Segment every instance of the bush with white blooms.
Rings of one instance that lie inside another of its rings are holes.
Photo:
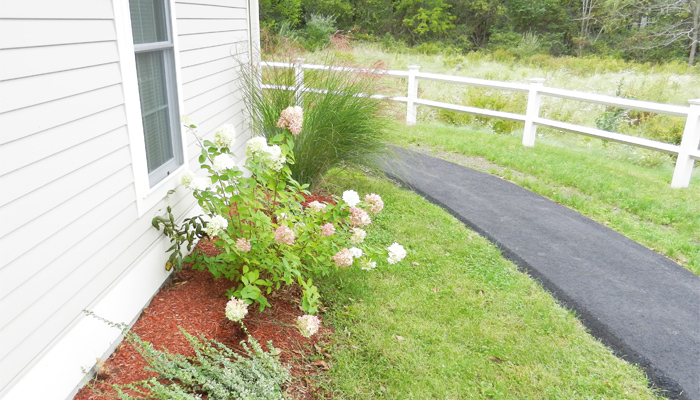
[[[314,316],[318,311],[320,296],[313,282],[314,278],[328,273],[335,268],[357,267],[369,271],[377,268],[378,262],[399,263],[408,254],[397,242],[385,249],[369,246],[365,241],[373,217],[385,207],[379,194],[369,193],[362,197],[355,190],[348,190],[326,202],[306,202],[307,185],[301,185],[291,178],[289,164],[294,163],[294,139],[303,133],[303,113],[300,107],[291,107],[283,111],[277,126],[285,128],[284,132],[271,138],[255,137],[247,141],[244,161],[239,166],[232,152],[236,142],[234,127],[226,125],[215,131],[213,142],[197,136],[197,126],[189,120],[184,125],[196,138],[201,150],[199,161],[204,174],[183,174],[182,185],[190,190],[204,212],[205,225],[198,231],[201,237],[205,235],[222,251],[213,257],[196,250],[186,258],[197,269],[208,269],[216,278],[225,277],[234,283],[228,294],[231,300],[226,308],[226,317],[239,322],[245,315],[243,305],[258,303],[262,311],[269,303],[265,296],[285,285],[299,285],[303,291],[302,308],[308,314],[298,320],[300,333],[310,336],[318,330],[319,319]],[[189,225],[179,228],[181,232],[188,232],[195,227]]]

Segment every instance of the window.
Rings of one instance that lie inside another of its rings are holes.
[[[175,74],[174,47],[170,23],[169,0],[129,0],[130,11],[142,121],[145,146],[149,186],[153,187],[183,164],[183,157]]]

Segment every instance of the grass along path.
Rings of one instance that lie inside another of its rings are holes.
[[[336,337],[331,369],[323,384],[335,399],[358,399],[380,397],[395,399],[456,399],[477,398],[510,399],[655,399],[641,370],[614,357],[609,350],[590,336],[572,313],[559,306],[550,295],[508,261],[486,240],[465,227],[446,212],[417,195],[397,187],[387,180],[347,174],[333,179],[340,187],[381,194],[386,204],[385,210],[373,217],[371,239],[385,245],[396,240],[407,248],[408,256],[401,264],[384,266],[370,272],[349,268],[321,281],[321,291],[330,310],[325,319],[335,327]]]
[[[413,127],[403,127],[395,130],[392,139],[395,143],[417,150],[427,151],[440,157],[500,176],[532,191],[575,210],[672,259],[700,276],[700,174],[695,173],[688,189],[670,189],[673,166],[666,162],[654,167],[644,167],[631,162],[626,155],[634,152],[623,146],[613,144],[604,149],[597,141],[555,138],[538,138],[534,148],[523,147],[519,137],[511,135],[497,135],[468,128],[448,126],[441,124],[423,124]]]

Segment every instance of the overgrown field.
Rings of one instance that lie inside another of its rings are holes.
[[[367,66],[379,64],[388,69],[406,70],[408,65],[420,65],[421,71],[501,81],[527,83],[530,78],[545,78],[547,86],[634,99],[687,106],[689,99],[700,98],[700,69],[677,62],[661,65],[641,64],[612,58],[588,57],[553,57],[540,54],[518,59],[504,52],[439,53],[439,48],[429,49],[424,53],[402,49],[391,53],[378,44],[354,43],[353,51],[347,52],[317,52],[304,54],[308,62],[346,64]],[[685,122],[683,118],[654,114],[544,96],[540,115],[551,119],[679,144]],[[424,80],[419,82],[419,97],[427,99],[524,114],[526,105],[526,94],[499,90],[433,82]],[[475,116],[448,111],[420,107],[419,120],[444,122],[461,125],[478,123],[497,133],[509,133],[523,129],[521,123]],[[387,78],[386,94],[406,95],[405,79]],[[560,134],[555,131],[540,129],[542,134]]]

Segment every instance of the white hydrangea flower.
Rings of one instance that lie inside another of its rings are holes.
[[[248,305],[242,300],[232,297],[230,301],[227,304],[225,310],[225,314],[228,319],[234,322],[239,322],[247,315],[248,311]]]
[[[342,197],[343,201],[350,207],[354,207],[356,205],[360,202],[360,198],[357,192],[353,190],[347,190],[349,191],[344,191]]]
[[[356,247],[352,247],[348,249],[352,255],[355,259],[362,257],[363,253],[364,254],[362,250]]]
[[[280,146],[276,145],[271,146],[265,146],[262,150],[265,154],[264,163],[270,168],[278,172],[282,169],[284,164],[286,161],[286,157],[282,153]]]
[[[212,169],[216,172],[221,172],[227,169],[231,169],[235,167],[235,161],[230,155],[226,154],[220,154],[215,157],[212,164]]]
[[[375,262],[371,260],[363,259],[360,264],[362,270],[368,271],[376,268],[377,265],[376,262]]]
[[[395,264],[401,261],[407,254],[407,253],[403,246],[395,242],[387,248],[388,252],[388,256],[387,261],[391,264]]]
[[[205,231],[209,237],[214,237],[223,231],[228,227],[228,220],[220,215],[215,215],[207,224]]]
[[[195,178],[195,177],[194,173],[188,170],[184,172],[181,178],[181,184],[186,187],[189,188],[189,187],[191,183]]]
[[[352,228],[351,230],[352,234],[350,238],[349,239],[351,243],[355,244],[359,244],[363,242],[366,236],[366,231],[360,228]]]
[[[181,179],[181,184],[188,189],[193,190],[200,190],[198,191],[207,190],[209,187],[207,178],[197,177],[190,171],[186,171],[183,175]]]
[[[321,203],[317,201],[313,201],[308,204],[308,209],[309,209],[314,212],[319,212],[323,211],[326,207],[326,204]]]
[[[278,145],[274,145],[270,146],[267,146],[262,150],[266,153],[271,157],[274,158],[279,158],[281,155],[281,147]]]
[[[225,124],[218,128],[215,134],[214,145],[219,148],[231,148],[235,140],[235,136],[236,134],[234,126],[231,124]]]
[[[247,141],[247,145],[246,154],[249,156],[256,155],[260,155],[267,147],[267,139],[261,136],[256,136]]]
[[[196,177],[196,178],[192,180],[188,188],[192,190],[196,190],[201,191],[209,189],[209,182],[206,178],[200,177]]]
[[[307,337],[307,338],[313,335],[319,331],[321,321],[317,316],[311,315],[305,315],[297,317],[297,326],[302,336]]]
[[[269,160],[268,165],[272,170],[279,172],[283,167],[286,162],[286,157],[282,156],[278,158],[273,158]]]

